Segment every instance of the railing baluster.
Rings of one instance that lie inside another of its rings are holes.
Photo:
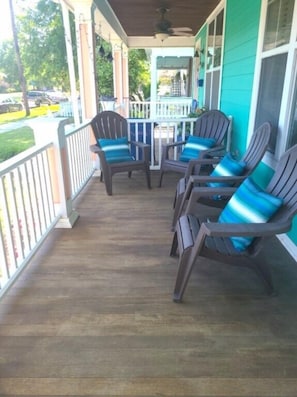
[[[0,192],[0,201],[3,206],[1,213],[1,221],[2,225],[1,229],[4,237],[4,243],[8,273],[9,277],[16,271],[17,266],[14,248],[13,238],[13,234],[11,218],[9,208],[9,194],[10,196],[9,188],[9,184],[8,182],[11,177],[10,172],[1,179]]]

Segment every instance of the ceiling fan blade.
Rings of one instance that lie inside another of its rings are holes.
[[[171,27],[171,21],[170,21],[165,18],[165,14],[169,11],[169,9],[164,7],[162,7],[157,9],[157,10],[160,14],[160,19],[156,24],[155,28],[156,30],[155,34],[164,34],[178,36],[193,36],[192,31],[192,29],[188,27],[177,27],[175,28]]]
[[[184,36],[189,37],[194,36],[190,33],[181,31],[174,31],[170,33],[175,36]]]
[[[192,29],[188,27],[175,27],[170,29],[172,29],[172,31],[179,31],[192,32]]]

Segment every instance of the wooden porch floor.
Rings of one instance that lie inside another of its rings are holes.
[[[278,296],[268,297],[261,282],[251,270],[244,270],[201,259],[191,279],[182,304],[173,303],[171,297],[176,271],[177,259],[168,257],[172,235],[170,231],[173,193],[178,176],[167,176],[161,189],[157,188],[157,174],[153,174],[153,190],[147,191],[143,175],[135,174],[130,181],[125,175],[114,176],[114,196],[108,197],[98,178],[93,178],[75,205],[81,217],[72,230],[56,229],[11,289],[0,302],[0,396],[119,396],[123,397],[178,396],[247,396],[297,396],[297,267],[276,239],[268,244],[263,255],[271,264]]]

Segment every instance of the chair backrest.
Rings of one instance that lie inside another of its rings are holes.
[[[297,145],[295,145],[285,152],[278,162],[275,172],[271,180],[266,189],[269,192],[274,195],[282,198],[284,203],[280,210],[277,213],[273,220],[285,220],[292,219],[297,212]]]
[[[297,144],[283,154],[278,162],[273,176],[265,190],[273,195],[283,199],[283,205],[277,212],[269,222],[291,222],[294,216],[297,212]],[[256,237],[251,247],[253,252],[259,252],[262,246],[262,237]]]
[[[271,134],[271,125],[269,122],[265,122],[259,127],[255,130],[250,141],[247,149],[241,160],[246,163],[245,172],[245,176],[248,176],[256,167],[262,159],[268,147]]]
[[[91,124],[96,140],[101,139],[113,139],[125,137],[128,137],[128,122],[124,117],[113,111],[103,111],[99,113],[92,119]]]
[[[211,110],[202,114],[196,121],[195,125],[195,129],[193,135],[204,138],[212,138],[216,140],[217,145],[222,144],[228,130],[230,122],[229,118],[222,112],[218,110]]]

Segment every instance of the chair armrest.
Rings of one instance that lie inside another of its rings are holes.
[[[169,148],[170,149],[176,147],[180,147],[184,145],[187,142],[185,141],[177,141],[179,142],[175,142],[167,144],[162,145],[162,158],[163,160],[168,159]]]
[[[246,179],[246,176],[221,176],[201,175],[190,175],[188,183],[190,183],[194,186],[199,186],[202,184],[217,182],[226,183],[232,183],[237,184],[241,182],[245,179]],[[221,188],[223,187],[218,187]]]
[[[231,237],[240,236],[249,236],[253,237],[264,236],[271,236],[279,234],[286,232],[290,230],[292,224],[290,220],[282,221],[262,223],[244,223],[242,224],[238,223],[234,224],[230,223],[222,223],[212,222],[202,223],[200,229],[199,233],[201,232],[203,235],[210,236]]]
[[[98,152],[102,151],[99,147],[99,146],[95,144],[90,146],[90,150],[94,153],[98,153]]]
[[[232,177],[222,176],[198,175],[190,176],[190,177],[187,183],[182,201],[181,207],[183,207],[187,199],[188,201],[187,207],[186,209],[186,213],[190,213],[194,209],[197,202],[201,197],[205,197],[210,198],[214,196],[220,196],[231,197],[235,192],[238,186],[219,186],[215,187],[205,186],[206,182],[233,182],[237,185],[245,178],[236,176]]]
[[[212,156],[216,155],[221,158],[222,157],[226,154],[226,150],[224,146],[225,145],[218,145],[208,149],[202,152],[206,152],[206,156],[207,154],[211,154]],[[217,151],[217,155],[216,153]]]
[[[143,159],[147,164],[150,160],[150,151],[151,145],[143,142],[137,141],[129,141],[129,143],[134,145],[139,148],[140,152],[141,150],[143,157]]]
[[[209,166],[217,164],[220,162],[221,158],[215,157],[205,158],[204,155],[207,155],[207,151],[205,151],[201,152],[202,156],[197,159],[192,159],[188,162],[188,166],[185,174],[185,178],[188,180],[189,179],[191,175],[199,175],[201,170],[202,165],[203,166]]]
[[[192,189],[193,190],[189,193],[186,189],[186,191],[183,198],[182,207],[184,207],[184,203],[188,200],[187,207],[186,205],[185,213],[188,214],[195,212],[196,205],[200,198],[206,197],[206,198],[210,199],[213,197],[219,196],[230,197],[234,194],[237,189],[237,187],[197,187]]]
[[[190,192],[194,189],[200,189],[200,191],[203,187],[209,191],[212,196],[213,192],[209,189],[215,189],[215,193],[213,194],[219,194],[219,192],[226,188],[232,188],[237,186],[246,179],[246,175],[236,176],[221,176],[201,175],[191,175],[187,183],[187,187],[186,190]],[[219,182],[224,183],[233,184],[233,186],[222,186],[214,187],[206,186],[206,183],[216,183],[214,182]]]
[[[150,147],[150,145],[146,143],[137,141],[129,141],[129,144],[132,144],[138,147],[144,149],[142,148],[149,147]]]
[[[98,145],[94,144],[95,145],[91,145],[90,148],[91,152],[98,154],[100,161],[101,162],[106,162],[106,158],[105,153]]]
[[[168,149],[172,147],[176,147],[181,146],[187,143],[186,142],[184,139],[184,141],[172,142],[173,143],[163,144],[162,147],[164,148],[168,148]]]

